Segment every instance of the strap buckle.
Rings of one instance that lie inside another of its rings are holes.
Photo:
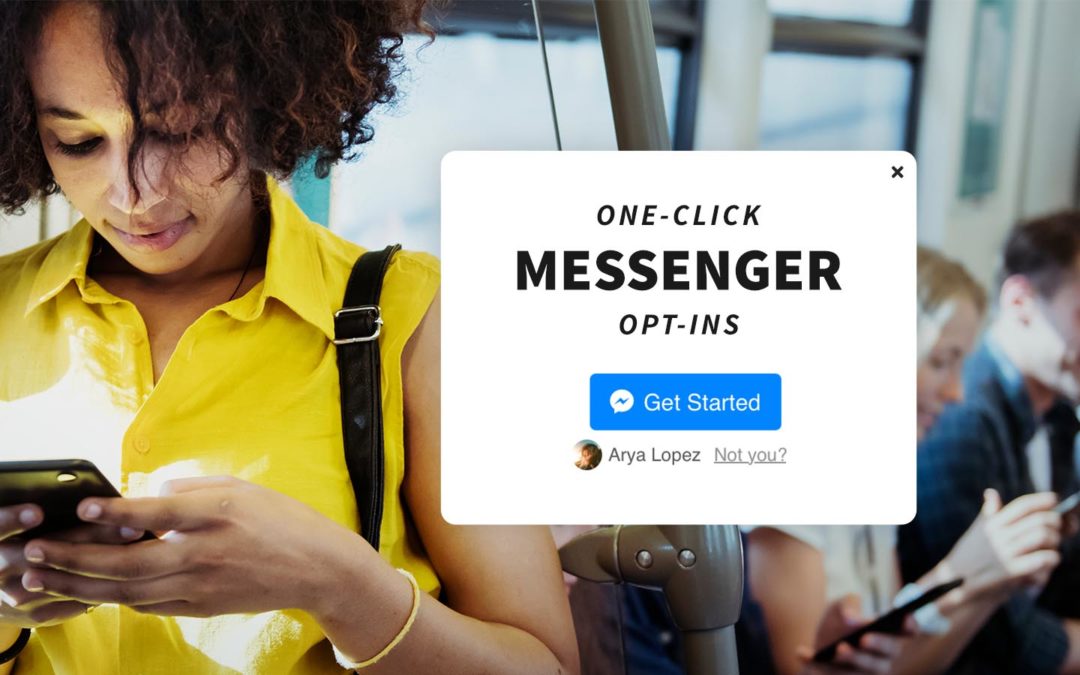
[[[381,308],[377,305],[362,305],[362,306],[343,308],[334,313],[335,320],[344,315],[353,314],[363,312],[370,312],[373,317],[372,322],[374,329],[371,335],[338,339],[333,340],[335,345],[342,345],[373,341],[379,337],[383,323],[381,316]]]

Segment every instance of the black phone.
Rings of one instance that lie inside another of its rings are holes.
[[[890,611],[871,622],[853,631],[815,653],[813,660],[817,662],[828,662],[834,659],[838,646],[843,642],[855,647],[864,634],[873,633],[897,634],[901,632],[906,617],[920,608],[938,599],[954,589],[962,585],[964,579],[955,580],[941,584],[930,589],[920,596]]]
[[[23,540],[73,528],[85,524],[77,515],[76,508],[83,499],[90,497],[121,497],[120,493],[91,461],[77,459],[64,460],[52,460],[0,462],[0,506],[7,507],[30,503],[38,505],[45,513],[42,524],[20,535]]]

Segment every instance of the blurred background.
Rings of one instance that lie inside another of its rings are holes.
[[[652,4],[658,62],[674,147],[681,150],[906,149],[919,161],[919,239],[964,262],[985,284],[991,280],[1001,236],[1015,220],[1078,203],[1080,140],[1080,54],[1074,43],[1080,32],[1080,2],[1069,0],[655,0]],[[588,0],[460,0],[433,7],[428,19],[440,35],[431,43],[421,34],[407,37],[399,101],[374,117],[375,136],[356,161],[336,167],[327,181],[302,172],[290,186],[311,218],[370,248],[396,240],[411,248],[439,253],[439,166],[446,151],[468,149],[557,149],[614,149],[616,141],[595,17]],[[0,225],[0,254],[60,233],[78,217],[59,196]]]
[[[1015,221],[1080,204],[1080,0],[652,0],[659,70],[672,141],[675,150],[908,150],[918,160],[918,239],[961,262],[991,289],[1001,240]],[[427,18],[439,34],[433,42],[421,34],[406,37],[399,100],[373,117],[375,136],[355,161],[335,167],[327,180],[303,169],[288,187],[311,218],[369,248],[400,241],[405,247],[439,254],[439,178],[441,157],[452,150],[615,150],[616,138],[592,0],[458,0],[433,7]],[[573,588],[574,610],[587,673],[622,672],[623,645],[619,638],[627,610],[610,587],[579,583]],[[0,255],[61,233],[79,218],[60,195],[0,221]],[[666,646],[678,637],[663,631],[658,638]]]

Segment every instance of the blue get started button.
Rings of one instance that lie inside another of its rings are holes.
[[[778,430],[781,426],[781,377],[777,374],[593,374],[590,379],[590,424],[593,430]]]

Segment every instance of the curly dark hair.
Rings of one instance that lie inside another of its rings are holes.
[[[152,135],[166,135],[179,152],[200,138],[218,143],[225,151],[229,166],[221,181],[235,173],[243,159],[252,170],[286,178],[307,158],[314,155],[316,176],[326,177],[333,162],[354,157],[356,147],[371,140],[374,132],[366,118],[375,106],[391,102],[397,92],[393,82],[401,67],[403,32],[414,29],[433,36],[421,16],[427,0],[299,0],[200,2],[116,1],[99,1],[108,66],[124,94],[133,122],[133,137],[128,158],[128,173],[133,187],[141,148]],[[58,191],[37,134],[35,107],[26,70],[27,57],[38,47],[44,21],[57,2],[0,2],[0,207],[9,214],[19,211],[27,201]]]

